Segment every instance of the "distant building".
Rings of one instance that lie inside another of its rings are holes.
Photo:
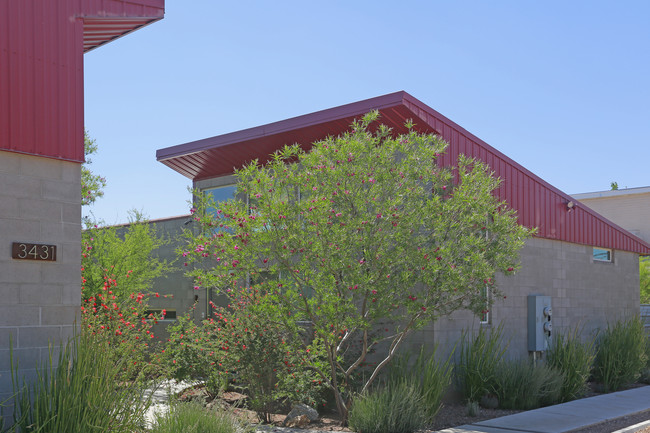
[[[573,197],[626,230],[646,241],[650,243],[650,186],[642,187],[574,194]]]
[[[440,163],[448,166],[456,163],[459,153],[484,160],[503,182],[495,194],[517,210],[520,224],[537,228],[537,235],[528,241],[521,252],[522,269],[512,277],[497,275],[497,283],[507,298],[497,300],[489,314],[477,317],[467,311],[460,311],[440,320],[411,339],[411,344],[437,342],[444,348],[452,348],[464,329],[475,329],[503,323],[510,342],[509,353],[521,355],[542,349],[531,349],[529,336],[535,335],[539,328],[528,330],[529,322],[538,327],[550,319],[529,314],[529,295],[543,295],[542,301],[552,305],[552,331],[582,326],[585,333],[593,333],[617,318],[639,313],[639,295],[638,256],[650,254],[650,244],[608,220],[546,182],[458,125],[405,92],[398,92],[257,127],[158,150],[157,157],[159,161],[192,180],[194,187],[212,195],[217,202],[233,197],[237,190],[233,170],[255,159],[265,162],[271,154],[286,144],[298,143],[307,150],[313,143],[329,135],[336,136],[346,131],[353,120],[374,109],[380,111],[380,122],[389,126],[397,133],[405,132],[405,121],[411,118],[420,132],[438,134],[450,144]]]

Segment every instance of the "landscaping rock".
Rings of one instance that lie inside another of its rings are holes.
[[[319,417],[317,410],[305,404],[300,403],[292,406],[291,410],[287,416],[287,419],[297,417],[301,415],[306,415],[310,422],[316,421]]]
[[[300,428],[304,427],[310,423],[310,421],[307,415],[300,415],[289,419],[289,417],[288,416],[285,420],[284,425],[286,427],[296,428]]]

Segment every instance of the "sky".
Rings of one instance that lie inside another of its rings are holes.
[[[167,0],[164,19],[85,54],[85,126],[100,148],[92,158],[91,170],[107,179],[104,197],[82,212],[108,224],[126,222],[130,209],[137,209],[152,219],[187,214],[190,180],[156,161],[155,150],[252,127],[389,93],[404,90],[480,138],[564,192],[568,194],[608,190],[615,180],[620,188],[650,186],[650,1],[436,1],[261,1]]]

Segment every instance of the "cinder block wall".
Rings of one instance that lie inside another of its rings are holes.
[[[638,258],[636,254],[620,251],[613,251],[613,263],[594,262],[592,258],[592,247],[538,238],[529,239],[521,252],[521,270],[512,276],[497,275],[497,282],[502,294],[501,298],[495,300],[491,313],[490,329],[503,322],[505,335],[509,342],[508,356],[512,358],[527,356],[527,296],[531,294],[548,295],[552,299],[554,333],[570,330],[577,326],[582,327],[582,334],[585,338],[594,336],[600,329],[606,328],[608,322],[613,322],[621,318],[639,313],[639,281]],[[432,326],[412,336],[410,345],[435,342],[439,344],[440,355],[448,353],[459,340],[463,329],[477,331],[482,326],[474,315],[467,311],[459,311],[449,317],[440,319]]]
[[[29,377],[34,375],[36,362],[45,362],[48,357],[48,342],[57,346],[71,336],[80,305],[80,259],[81,207],[80,164],[10,152],[0,151],[0,402],[11,393],[11,382],[9,349],[11,340],[23,374]],[[57,260],[53,262],[11,259],[11,242],[24,242],[57,245]]]

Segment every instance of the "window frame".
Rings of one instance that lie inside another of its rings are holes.
[[[613,263],[614,261],[614,256],[613,249],[607,248],[597,247],[593,247],[592,250],[592,261],[595,263]],[[605,259],[598,258],[597,253],[597,251],[599,251],[601,256],[604,252],[605,253],[607,254],[607,258]]]

